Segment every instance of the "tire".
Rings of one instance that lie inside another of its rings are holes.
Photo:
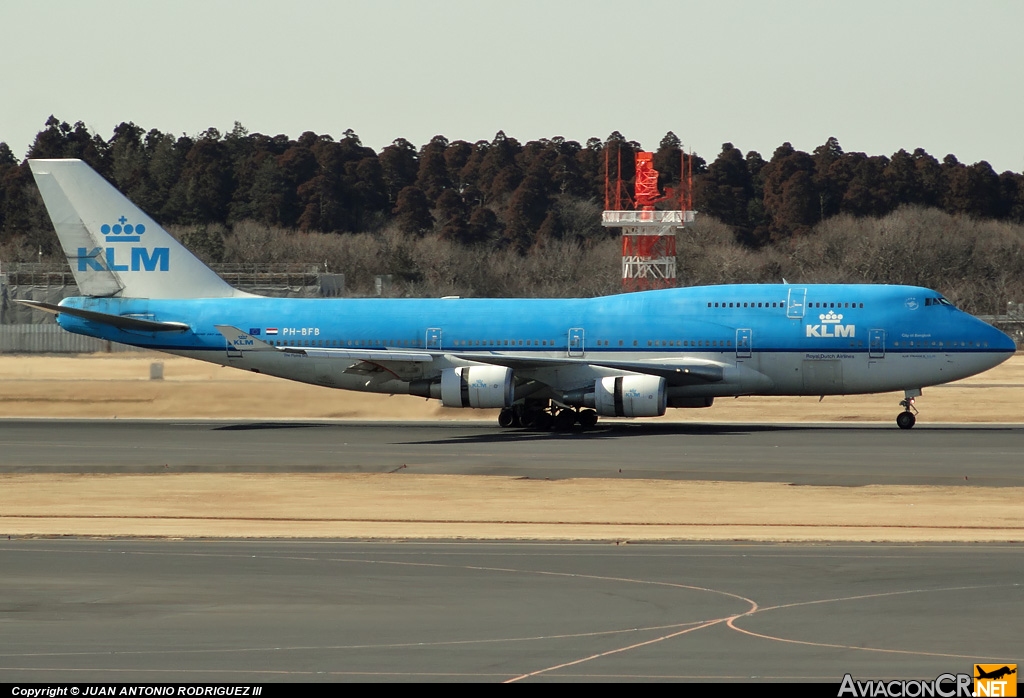
[[[509,428],[514,426],[516,422],[516,416],[514,410],[510,408],[505,408],[500,411],[498,418],[498,426],[504,428]]]
[[[526,409],[521,414],[520,418],[523,427],[530,430],[544,430],[550,427],[550,416],[546,413],[540,410],[534,409]]]
[[[553,424],[556,431],[569,431],[575,426],[577,419],[577,415],[573,410],[563,409],[555,415]]]
[[[910,412],[904,412],[898,414],[896,421],[900,429],[910,429],[916,424],[916,417]]]
[[[585,429],[592,428],[597,424],[598,418],[596,411],[588,409],[580,411],[578,418],[579,424]]]

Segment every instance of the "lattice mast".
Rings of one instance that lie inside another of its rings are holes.
[[[696,213],[692,209],[692,166],[689,158],[681,152],[680,180],[677,192],[670,187],[663,193],[658,189],[658,172],[654,169],[652,152],[636,152],[635,160],[634,196],[629,197],[622,180],[621,152],[621,147],[617,151],[616,173],[613,181],[611,176],[608,149],[606,149],[605,174],[605,208],[602,218],[603,227],[620,227],[622,231],[622,275],[623,287],[626,292],[672,287],[676,286],[676,231],[693,222]],[[656,209],[656,203],[676,202],[679,208],[672,210]]]

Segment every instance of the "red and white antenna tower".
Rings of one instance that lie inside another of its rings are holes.
[[[605,208],[602,218],[603,227],[620,227],[622,231],[622,273],[623,289],[628,292],[676,286],[676,231],[693,222],[696,213],[692,208],[692,167],[689,157],[682,153],[678,193],[670,189],[663,193],[658,189],[658,174],[653,165],[653,152],[637,152],[635,156],[634,196],[623,195],[624,188],[621,175],[621,153],[618,158],[614,183],[610,175],[608,148],[606,148],[605,177]],[[673,210],[656,210],[655,205],[663,202],[677,203],[679,207]]]

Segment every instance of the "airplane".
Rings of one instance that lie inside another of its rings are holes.
[[[980,665],[975,665],[977,673],[976,679],[992,679],[997,680],[1016,673],[1016,668],[1011,669],[1009,666],[1004,666],[989,672],[982,670]]]
[[[1006,361],[1017,349],[1011,337],[960,310],[935,290],[911,286],[852,284],[745,284],[666,289],[590,298],[538,299],[421,298],[411,299],[287,299],[256,296],[231,287],[80,159],[30,159],[29,164],[82,296],[65,298],[57,305],[36,301],[21,302],[54,315],[62,329],[79,334],[326,387],[437,399],[451,408],[499,409],[498,425],[538,430],[594,427],[600,417],[658,417],[671,408],[709,408],[716,398],[759,395],[841,395],[904,391],[896,424],[906,430],[916,424],[916,401],[924,388],[972,376]]]

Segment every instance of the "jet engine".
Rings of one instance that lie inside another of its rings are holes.
[[[513,371],[509,368],[496,366],[470,366],[443,370],[441,377],[441,398],[444,405],[448,407],[497,408],[510,407],[514,401]]]
[[[645,375],[619,376],[601,378],[595,383],[594,405],[599,415],[619,417],[647,417],[665,415],[667,404],[666,380],[661,377]]]

